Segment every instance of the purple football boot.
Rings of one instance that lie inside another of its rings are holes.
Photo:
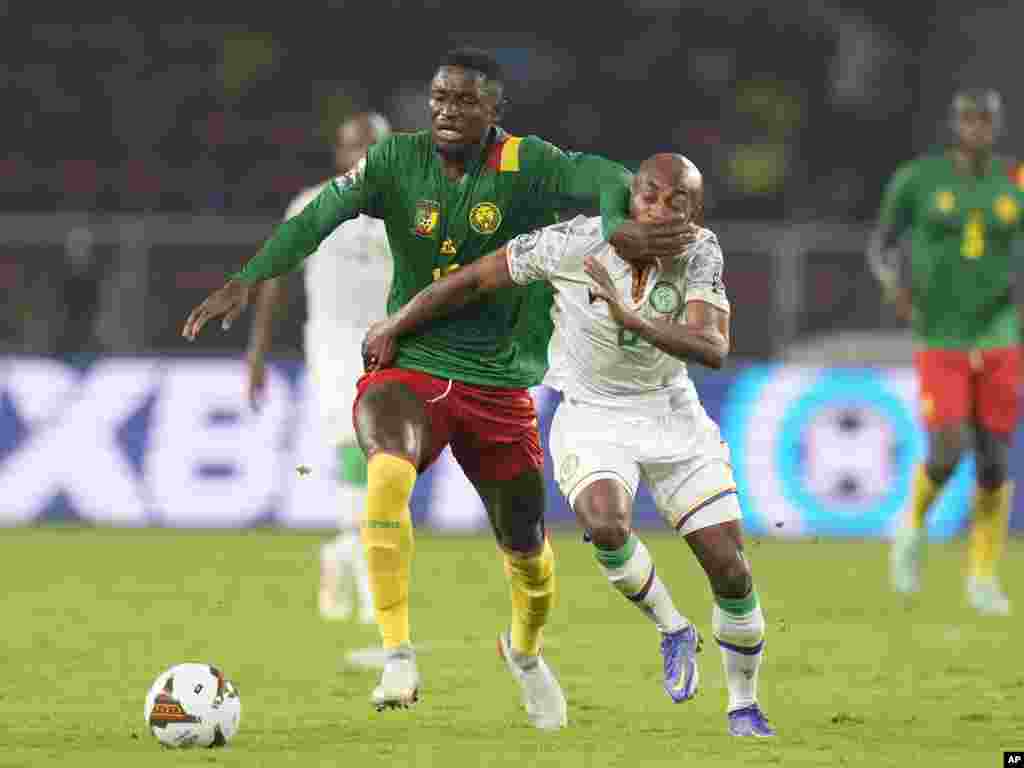
[[[756,703],[728,713],[729,729],[730,735],[744,737],[748,736],[757,737],[772,737],[776,735],[775,731],[770,725],[757,704]]]
[[[664,689],[674,703],[680,703],[693,698],[698,690],[699,676],[696,655],[701,649],[702,641],[695,627],[691,624],[681,630],[664,635],[661,643],[664,671]]]

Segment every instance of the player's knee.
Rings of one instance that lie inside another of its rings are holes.
[[[928,456],[925,469],[930,479],[938,485],[944,484],[952,474],[963,453],[965,445],[964,434],[964,428],[961,424],[938,430],[929,433],[929,443]]]
[[[949,478],[952,474],[956,466],[956,462],[951,464],[945,463],[939,463],[930,461],[925,464],[925,470],[930,480],[935,484],[939,486],[943,485]]]
[[[709,577],[713,591],[718,597],[730,599],[738,599],[746,597],[750,592],[753,586],[752,575],[748,563],[738,550],[730,556],[723,558],[712,566]]]
[[[623,547],[630,536],[630,525],[629,496],[617,481],[607,480],[599,480],[589,486],[580,493],[575,502],[575,508],[580,522],[589,532],[593,544],[600,549],[615,550]]]

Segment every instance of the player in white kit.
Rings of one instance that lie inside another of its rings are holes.
[[[774,736],[757,702],[757,682],[764,641],[764,620],[742,544],[741,517],[728,451],[715,424],[705,413],[686,368],[686,360],[720,368],[729,352],[729,304],[722,279],[723,256],[715,234],[695,224],[696,239],[679,257],[658,267],[638,267],[624,261],[602,237],[600,218],[578,218],[523,235],[424,290],[398,313],[370,328],[363,353],[386,364],[392,359],[395,339],[434,317],[451,311],[492,290],[547,280],[556,289],[547,383],[565,394],[551,427],[550,444],[558,484],[596,549],[596,558],[610,582],[654,622],[661,635],[665,691],[675,703],[688,700],[697,693],[700,638],[693,624],[678,612],[642,541],[632,531],[632,505],[641,480],[646,483],[665,522],[685,539],[707,573],[714,597],[711,626],[722,653],[728,691],[728,728],[736,736]],[[699,170],[683,156],[664,154],[647,159],[632,182],[631,216],[638,221],[696,220],[702,211],[703,187]]]
[[[374,608],[359,532],[357,514],[365,506],[366,461],[355,439],[351,414],[355,390],[352,383],[362,369],[360,346],[367,328],[385,306],[390,285],[392,264],[384,222],[362,215],[338,227],[304,264],[307,307],[304,344],[307,367],[313,381],[325,433],[337,449],[338,466],[339,535],[322,546],[319,609],[324,619],[347,618],[355,612],[363,623],[374,623]],[[283,298],[283,277],[265,281],[257,298],[248,353],[250,398],[255,408],[262,396],[265,383],[265,357],[271,343],[273,317]],[[335,151],[337,173],[345,173],[364,157],[369,146],[390,134],[389,122],[378,113],[362,113],[347,120],[337,128]],[[302,191],[287,208],[285,219],[298,214],[321,190],[325,182]]]

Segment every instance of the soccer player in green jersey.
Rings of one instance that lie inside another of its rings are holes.
[[[893,586],[899,593],[917,592],[927,512],[973,437],[977,480],[969,542],[967,593],[971,605],[983,614],[1007,615],[1011,607],[996,578],[996,566],[1004,548],[1013,487],[1008,475],[1008,447],[1017,422],[1020,375],[1020,318],[1012,295],[1016,268],[1012,260],[1012,246],[1024,227],[1024,195],[1010,164],[993,155],[994,141],[1000,127],[1002,109],[999,95],[990,89],[958,92],[953,102],[951,120],[957,142],[947,153],[917,158],[898,170],[885,190],[879,222],[868,249],[868,259],[888,298],[911,323],[916,348],[914,357],[920,384],[922,418],[928,430],[928,456],[915,473],[907,519],[893,541],[890,566]],[[909,233],[911,249],[909,270],[899,268],[898,240]]]
[[[377,709],[409,705],[418,699],[419,677],[410,641],[408,590],[413,540],[408,504],[416,477],[448,446],[482,498],[501,550],[511,587],[510,665],[522,690],[529,718],[540,729],[566,725],[566,702],[556,679],[540,655],[541,632],[554,601],[554,556],[545,535],[543,461],[533,401],[526,387],[539,383],[547,367],[547,347],[552,331],[552,289],[538,283],[527,288],[511,287],[402,339],[394,366],[365,374],[358,382],[353,419],[360,444],[368,458],[368,492],[362,532],[383,646],[393,653],[371,698]],[[513,237],[554,222],[559,209],[600,204],[605,234],[625,258],[649,262],[679,254],[693,237],[692,226],[678,222],[650,224],[628,220],[630,174],[621,166],[596,156],[566,153],[533,135],[520,139],[497,126],[505,102],[501,71],[492,56],[473,48],[448,53],[432,77],[430,95],[431,130],[409,134],[396,134],[370,148],[363,163],[330,183],[301,213],[282,225],[245,268],[190,314],[182,335],[192,340],[209,319],[222,316],[228,326],[246,306],[253,283],[293,270],[339,224],[362,213],[385,221],[395,269],[387,310],[392,314],[435,280],[495,249]]]

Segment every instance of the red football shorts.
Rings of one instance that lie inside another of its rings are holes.
[[[367,390],[382,382],[400,382],[413,392],[424,405],[430,426],[430,444],[418,470],[423,471],[436,460],[446,445],[450,445],[454,456],[469,479],[474,483],[511,480],[528,470],[539,470],[543,468],[544,454],[540,444],[538,423],[533,399],[527,389],[484,387],[435,377],[419,371],[396,368],[388,368],[364,374],[357,382],[357,393],[353,409]]]
[[[1018,392],[1021,370],[1021,352],[1019,346],[976,350],[958,350],[933,348],[916,350],[914,359],[919,378],[922,418],[929,429],[936,429],[973,420],[994,434],[1008,435],[1014,431],[1017,425],[1019,402]]]

